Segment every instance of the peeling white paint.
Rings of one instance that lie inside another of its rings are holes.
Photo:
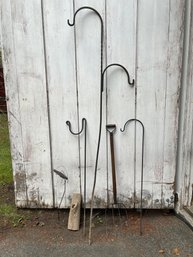
[[[108,200],[112,201],[112,183],[109,144],[109,140],[105,127],[106,123],[114,123],[118,126],[115,136],[115,152],[117,176],[117,188],[120,201],[124,201],[130,208],[138,206],[140,200],[141,168],[141,130],[136,124],[131,125],[124,134],[119,131],[128,119],[136,117],[145,124],[144,194],[143,206],[149,208],[174,208],[174,186],[176,162],[179,96],[182,50],[184,0],[169,1],[141,0],[123,0],[119,3],[114,0],[89,0],[41,1],[33,1],[21,0],[19,3],[13,0],[2,0],[1,9],[4,60],[10,129],[12,148],[13,169],[15,177],[16,199],[17,206],[28,207],[53,207],[54,203],[56,207],[69,207],[72,193],[77,192],[83,193],[83,182],[84,136],[76,137],[71,135],[65,121],[70,120],[75,131],[81,126],[81,119],[86,118],[88,122],[87,189],[87,206],[90,206],[98,132],[99,113],[100,67],[100,23],[94,13],[85,10],[77,16],[77,22],[75,30],[67,25],[67,19],[72,20],[74,11],[83,6],[88,5],[97,9],[104,19],[105,31],[104,58],[104,67],[111,63],[120,63],[128,69],[131,79],[135,78],[135,88],[129,88],[124,73],[119,69],[113,68],[107,72],[107,79],[103,96],[103,124],[95,198],[95,206],[104,207]],[[68,176],[68,181],[64,181],[56,174],[52,173],[52,167]],[[22,184],[17,180],[17,176],[24,178]],[[45,24],[42,29],[42,19]],[[64,192],[64,199],[61,198]]]

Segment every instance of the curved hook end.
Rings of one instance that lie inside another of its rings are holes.
[[[119,130],[122,132],[126,131],[125,130],[125,127],[122,129]]]
[[[69,26],[74,26],[74,22],[72,23],[71,24],[68,18],[67,23]]]
[[[133,87],[135,82],[134,78],[131,83],[129,79],[128,81],[129,85],[131,85]]]
[[[70,124],[70,121],[66,121],[66,123],[69,127]]]

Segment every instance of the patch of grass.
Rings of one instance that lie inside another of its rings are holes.
[[[2,222],[3,220],[5,224],[10,223],[15,227],[20,226],[18,225],[23,225],[23,221],[24,219],[23,215],[19,214],[17,208],[9,204],[1,204],[0,207],[0,217]]]
[[[7,115],[3,113],[0,112],[0,184],[9,184],[13,182],[13,178],[11,161],[10,146],[9,141],[8,124],[7,119]]]
[[[13,182],[12,166],[11,161],[11,157],[9,139],[8,125],[7,116],[6,114],[0,111],[0,192],[1,190],[0,199],[0,227],[14,226],[13,227],[21,226],[25,225],[25,220],[28,218],[22,212],[15,207],[13,199],[13,189],[11,186]]]

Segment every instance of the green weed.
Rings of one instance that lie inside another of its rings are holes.
[[[0,113],[0,184],[9,184],[13,182],[13,178],[11,160],[10,148],[9,139],[8,124],[7,119],[7,115],[3,113]]]
[[[23,215],[19,214],[16,207],[13,206],[8,204],[1,204],[0,207],[0,216],[1,220],[8,221],[15,227],[20,226],[18,225],[23,225],[23,221],[24,219]]]

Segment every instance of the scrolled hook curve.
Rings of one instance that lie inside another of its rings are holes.
[[[101,134],[102,124],[102,95],[100,92],[100,117],[99,128],[99,132],[96,157],[95,163],[94,174],[94,180],[92,192],[91,203],[90,219],[89,234],[89,244],[91,244],[91,240],[92,222],[93,204],[94,198],[94,193],[96,184],[97,170],[99,153],[100,143]],[[86,6],[79,8],[74,14],[73,21],[71,24],[68,18],[67,22],[69,26],[74,26],[75,24],[75,19],[78,12],[84,9],[87,9],[92,11],[99,17],[101,25],[101,54],[100,73],[100,86],[99,90],[101,90],[102,84],[102,80],[103,62],[103,48],[104,30],[103,20],[102,18],[98,11],[97,12],[94,8],[87,6]],[[69,124],[68,122],[67,126]]]
[[[143,123],[139,120],[134,118],[135,119],[129,119],[124,125],[123,129],[120,129],[121,132],[124,132],[126,128],[127,124],[128,124],[133,121],[136,121],[140,123],[142,127],[143,131],[143,135],[144,133],[144,127]]]
[[[126,128],[127,124],[128,124],[133,121],[135,121],[141,124],[142,128],[142,139],[141,148],[142,152],[141,165],[141,194],[140,199],[141,197],[140,210],[140,234],[141,236],[143,231],[142,224],[142,217],[143,201],[143,182],[144,166],[144,143],[145,129],[143,123],[139,120],[135,118],[133,119],[129,119],[125,124],[123,128],[124,129],[120,129],[121,132],[124,132]]]
[[[117,63],[114,63],[109,65],[103,70],[102,75],[102,85],[101,90],[103,93],[104,89],[104,75],[107,69],[113,66],[117,66],[123,69],[125,72],[127,76],[128,80],[128,84],[132,86],[134,86],[134,78],[131,83],[131,81],[129,73],[127,69],[122,65]]]
[[[67,22],[69,26],[74,26],[75,24],[75,19],[78,12],[84,9],[88,9],[91,10],[97,14],[100,19],[102,26],[103,28],[103,21],[101,16],[98,11],[93,8],[88,6],[86,6],[79,8],[74,14],[73,21],[71,24],[68,18]]]
[[[82,126],[80,131],[78,132],[73,132],[71,126],[71,122],[70,121],[66,121],[66,123],[69,128],[70,133],[72,133],[74,135],[80,135],[82,132],[84,128],[85,126],[86,128],[86,120],[84,117],[82,120]]]

